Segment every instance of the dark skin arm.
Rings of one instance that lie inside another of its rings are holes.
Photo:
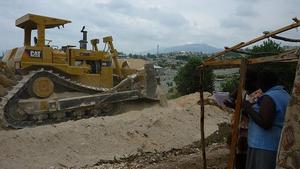
[[[271,128],[275,118],[276,114],[276,108],[275,104],[271,98],[271,97],[265,95],[264,97],[263,95],[262,102],[260,108],[259,113],[256,113],[252,108],[252,104],[248,102],[246,104],[246,111],[250,116],[256,124],[263,128],[267,130]]]

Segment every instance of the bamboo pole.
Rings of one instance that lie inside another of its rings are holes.
[[[200,89],[200,108],[201,112],[200,121],[201,139],[202,158],[203,160],[203,169],[207,169],[206,157],[205,146],[205,141],[204,124],[204,103],[203,90],[204,74],[204,68],[202,65],[200,68],[200,87],[199,85]]]
[[[297,62],[300,55],[300,48],[296,48],[298,49],[293,49],[289,51],[275,55],[271,56],[261,57],[248,59],[247,62],[248,65],[253,64],[259,64],[275,62]],[[229,66],[234,67],[239,67],[241,64],[241,60],[243,59],[234,59],[230,60],[214,60],[203,63],[204,66],[209,67],[214,67],[218,66],[223,67]]]
[[[242,97],[243,99],[242,93],[244,89],[246,76],[247,67],[247,63],[246,59],[242,59],[240,67],[240,79],[237,97],[235,110],[233,120],[234,120],[232,128],[232,137],[230,151],[230,155],[228,164],[227,169],[234,169],[235,156],[236,152],[236,148],[238,137],[239,126],[240,116],[242,105]]]
[[[288,38],[280,36],[275,35],[271,37],[278,40],[281,40],[289,42],[300,42],[300,39],[296,39]]]
[[[267,38],[269,38],[278,34],[300,26],[300,22],[297,18],[293,18],[294,23],[291,24],[276,30],[271,32],[269,32],[263,35],[251,40],[247,42],[241,42],[236,45],[235,45],[231,47],[225,47],[225,50],[224,50],[213,55],[205,60],[205,62],[208,61],[210,61],[219,56],[224,55],[224,54],[229,52],[235,50],[239,49],[257,42]]]

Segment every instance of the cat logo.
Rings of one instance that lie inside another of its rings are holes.
[[[29,50],[28,52],[30,57],[37,58],[41,58],[42,56],[42,51],[34,50]]]

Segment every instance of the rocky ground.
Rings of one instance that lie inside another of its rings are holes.
[[[172,149],[168,151],[158,152],[145,152],[141,151],[136,154],[125,157],[119,159],[109,160],[99,160],[96,164],[82,167],[84,169],[144,169],[142,168],[151,169],[199,169],[203,168],[203,164],[201,147],[201,143],[198,141],[178,149]],[[219,129],[212,134],[207,138],[206,146],[207,160],[207,167],[217,169],[225,169],[228,161],[229,149],[226,143],[226,138],[230,131],[230,127],[228,123],[219,124]]]
[[[200,109],[197,103],[199,99],[199,93],[196,93],[168,101],[168,106],[163,107],[157,104],[151,104],[137,103],[133,105],[126,105],[122,110],[124,113],[117,115],[71,121],[53,125],[48,125],[18,130],[0,130],[0,168],[91,168],[110,168],[115,169],[120,168],[146,168],[150,169],[159,168],[199,168],[201,164],[199,139],[200,141]],[[205,122],[205,133],[207,137],[208,161],[209,166],[213,168],[217,167],[221,168],[225,166],[228,151],[224,143],[226,133],[229,131],[228,124],[230,120],[229,113],[213,105],[206,105]]]

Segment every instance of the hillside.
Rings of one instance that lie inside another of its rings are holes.
[[[189,52],[200,52],[208,54],[217,52],[221,50],[217,48],[204,43],[200,43],[202,44],[188,44],[175,46],[163,48],[162,46],[159,50],[159,53],[163,53],[178,52],[182,51]],[[150,53],[155,54],[157,51],[157,49],[153,49],[145,52],[146,53]]]

